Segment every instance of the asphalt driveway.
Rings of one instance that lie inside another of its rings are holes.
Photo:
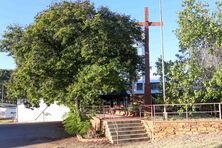
[[[40,123],[28,123],[8,124],[0,124],[0,148],[21,147],[25,146],[47,142],[48,142],[68,137],[63,128],[61,122],[42,122]]]

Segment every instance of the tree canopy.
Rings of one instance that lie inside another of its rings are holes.
[[[100,93],[108,93],[114,90],[121,90],[126,87],[126,83],[135,80],[137,71],[139,71],[143,60],[137,54],[137,49],[133,45],[138,42],[143,42],[141,28],[135,25],[135,21],[128,16],[115,13],[104,7],[98,9],[94,9],[94,5],[87,1],[69,2],[54,3],[47,9],[39,13],[35,18],[33,23],[25,27],[16,25],[10,26],[6,30],[0,43],[1,51],[7,52],[14,57],[17,66],[8,85],[9,96],[21,99],[28,99],[32,106],[38,105],[40,98],[49,104],[55,101],[68,105],[78,104],[79,105],[88,105],[96,101]]]
[[[180,53],[179,59],[175,61],[171,68],[168,76],[169,80],[167,82],[167,98],[169,102],[178,103],[190,103],[211,101],[212,102],[217,101],[222,101],[222,78],[221,66],[222,58],[222,28],[221,30],[222,22],[222,3],[218,1],[216,4],[216,9],[212,11],[209,9],[209,5],[206,3],[198,2],[195,0],[183,0],[182,7],[183,5],[183,10],[179,12],[178,17],[178,27],[176,31],[176,34],[179,40],[179,44],[181,48]]]

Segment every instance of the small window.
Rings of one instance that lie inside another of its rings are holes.
[[[159,84],[155,83],[153,84],[151,84],[151,89],[159,89]]]
[[[143,83],[137,83],[137,90],[143,90]]]

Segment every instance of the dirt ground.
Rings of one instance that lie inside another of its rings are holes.
[[[189,135],[178,137],[173,137],[160,140],[151,142],[151,141],[147,142],[143,142],[131,143],[119,145],[113,145],[108,142],[109,141],[103,142],[80,142],[76,137],[72,137],[61,140],[59,140],[51,142],[26,146],[26,148],[222,148],[222,134],[204,134],[202,135]]]
[[[15,121],[8,119],[0,119],[0,124],[4,124],[13,123]]]

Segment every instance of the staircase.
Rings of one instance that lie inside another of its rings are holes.
[[[124,119],[126,120],[123,120],[107,121],[107,129],[109,134],[109,138],[112,144],[120,144],[130,142],[147,141],[149,140],[148,136],[146,132],[145,128],[140,120]]]

